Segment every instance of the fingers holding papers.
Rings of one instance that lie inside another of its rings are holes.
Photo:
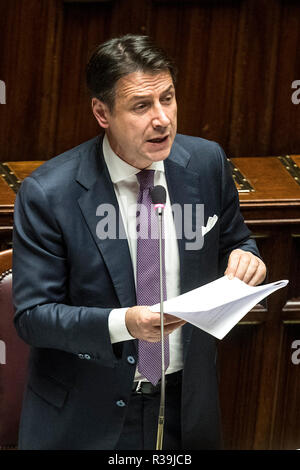
[[[234,249],[231,253],[229,257],[227,268],[224,274],[228,276],[230,280],[234,277],[236,277],[244,282],[249,285],[254,286],[262,283],[266,276],[266,267],[262,260],[256,256],[249,252],[239,249]]]
[[[126,326],[131,336],[151,342],[156,342],[160,341],[160,313],[151,311],[147,306],[136,306],[128,309],[126,313],[125,320]],[[176,329],[186,323],[186,322],[172,315],[164,314],[164,336],[168,335]]]

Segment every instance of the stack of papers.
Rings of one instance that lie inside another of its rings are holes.
[[[168,300],[164,302],[164,313],[171,314],[186,321],[219,339],[223,339],[226,334],[259,302],[266,297],[277,290],[284,287],[288,284],[289,280],[283,280],[255,287],[247,285],[242,281],[236,278],[229,280],[226,276],[174,298]],[[149,308],[154,312],[160,312],[160,305],[159,303]]]

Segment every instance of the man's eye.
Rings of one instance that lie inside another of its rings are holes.
[[[173,97],[173,95],[168,95],[162,99],[163,102],[168,103],[172,101]]]
[[[146,103],[140,103],[136,105],[134,109],[136,110],[134,111],[142,111],[146,109],[147,105]]]

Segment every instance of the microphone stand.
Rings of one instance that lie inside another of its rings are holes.
[[[164,428],[165,414],[165,365],[164,342],[164,324],[163,301],[164,297],[163,288],[163,265],[162,242],[162,221],[163,209],[164,205],[160,204],[157,204],[158,208],[157,209],[158,224],[159,232],[159,257],[160,299],[160,315],[161,337],[161,367],[162,371],[161,378],[161,385],[160,404],[158,420],[156,450],[162,450]]]

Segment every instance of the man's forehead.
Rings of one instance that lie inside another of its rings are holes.
[[[174,87],[173,82],[171,75],[168,71],[164,71],[157,73],[145,73],[141,71],[137,71],[139,72],[134,72],[123,77],[117,82],[116,89],[116,95],[121,98],[126,99],[131,99],[137,96],[144,96],[151,94],[156,93],[160,94],[169,89]]]

